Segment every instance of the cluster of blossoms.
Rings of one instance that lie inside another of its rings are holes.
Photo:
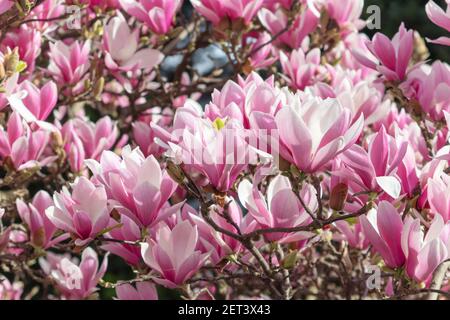
[[[362,32],[366,24],[361,18],[364,0],[77,0],[36,0],[23,7],[20,0],[0,0],[0,299],[102,299],[112,287],[116,299],[158,300],[158,287],[164,287],[187,299],[263,299],[444,298],[450,295],[450,280],[445,275],[450,266],[450,68],[444,61],[429,61],[425,43],[450,46],[450,37],[426,40],[402,23],[392,39],[378,32],[371,39]],[[432,22],[450,32],[450,15],[431,0],[424,10]],[[379,288],[368,290],[366,270],[375,267],[380,271]],[[108,283],[103,276],[123,269],[111,278],[120,280]]]

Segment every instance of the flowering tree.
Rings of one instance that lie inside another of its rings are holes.
[[[113,296],[118,299],[159,299],[168,293],[188,299],[393,299],[412,298],[445,299],[450,297],[450,139],[450,66],[444,62],[428,60],[426,44],[450,46],[448,36],[429,41],[403,23],[392,38],[377,32],[371,40],[363,32],[367,22],[361,19],[364,0],[65,0],[0,0],[0,299],[89,299]],[[431,1],[424,8],[432,23],[450,32],[450,13]]]

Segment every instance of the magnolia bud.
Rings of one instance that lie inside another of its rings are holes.
[[[332,190],[330,196],[329,204],[330,208],[337,211],[341,211],[343,208],[347,198],[348,191],[348,187],[347,185],[343,183],[338,183]]]

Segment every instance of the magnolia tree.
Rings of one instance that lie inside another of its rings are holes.
[[[450,38],[426,39],[403,23],[392,39],[378,32],[371,39],[362,32],[371,21],[362,21],[363,0],[70,0],[0,0],[0,299],[154,299],[172,297],[195,299],[442,299],[450,298],[448,271],[450,263],[450,69],[445,62],[428,60],[427,44],[450,46]],[[450,12],[430,1],[424,9],[431,22],[450,32]]]

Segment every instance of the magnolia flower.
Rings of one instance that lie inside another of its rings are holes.
[[[249,24],[260,8],[262,7],[264,0],[234,0],[230,1],[212,0],[190,0],[196,10],[215,25],[218,25],[223,18],[227,18],[233,20],[242,19],[245,24]]]
[[[3,159],[9,157],[17,170],[21,170],[27,168],[35,166],[44,166],[53,161],[57,156],[52,156],[44,157],[44,151],[49,141],[50,137],[49,132],[41,129],[33,131],[22,119],[16,112],[13,112],[10,117],[7,123],[7,130],[0,126],[0,157]]]
[[[48,67],[49,72],[59,84],[63,85],[67,84],[74,85],[79,83],[88,70],[90,65],[89,58],[89,54],[91,47],[91,42],[87,41],[81,44],[77,41],[73,42],[71,45],[67,45],[62,41],[58,41],[55,43],[50,43],[50,49],[49,53],[50,59],[50,63]]]
[[[288,58],[284,52],[280,50],[280,61],[285,74],[291,87],[299,90],[303,90],[307,86],[311,85],[325,77],[326,69],[325,67],[321,65],[320,49],[317,48],[310,51],[306,54],[300,47],[298,50],[293,50]]]
[[[427,184],[428,184],[427,193],[427,198],[432,212],[436,214],[440,215],[445,223],[450,221],[450,176],[446,174],[442,173],[441,175],[428,179]]]
[[[147,25],[152,31],[158,34],[166,34],[170,29],[175,16],[182,2],[179,0],[119,0],[120,4],[125,11]]]
[[[267,189],[267,195],[265,199],[257,187],[252,185],[248,180],[244,180],[239,184],[238,193],[241,204],[244,206],[263,229],[272,228],[291,228],[308,225],[311,221],[311,218],[292,189],[291,183],[286,176],[277,175],[270,183]],[[291,234],[290,233],[264,233],[265,238],[270,241],[291,242],[307,239],[315,235],[309,232],[299,232]],[[312,186],[307,185],[300,191],[300,196],[310,211],[314,212],[317,206],[316,194]]]
[[[28,109],[26,110],[21,109],[16,111],[20,113],[23,118],[29,121],[36,120],[46,120],[49,115],[56,105],[57,100],[58,96],[57,88],[54,82],[51,81],[47,83],[40,89],[31,82],[27,80],[21,83],[17,88],[17,90],[26,92],[22,100],[23,105]],[[27,111],[27,110],[33,115],[31,117]]]
[[[366,215],[360,216],[360,222],[363,228],[365,235],[374,248],[383,258],[387,266],[393,268],[401,267],[405,262],[405,255],[402,249],[401,239],[402,237],[403,223],[401,217],[396,208],[386,201],[383,201],[378,204],[378,210],[373,209]]]
[[[131,150],[129,147],[122,150],[122,158],[112,152],[108,151],[103,152],[99,162],[91,159],[86,162],[89,168],[92,172],[96,181],[105,189],[108,195],[110,209],[111,208],[117,209],[120,214],[125,215],[141,227],[147,227],[155,225],[166,217],[172,214],[178,209],[181,204],[175,205],[171,209],[167,209],[168,205],[167,201],[175,191],[177,185],[169,176],[166,171],[161,170],[160,165],[153,156],[145,157],[139,149]]]
[[[151,69],[162,61],[164,56],[160,51],[149,48],[138,50],[139,40],[139,29],[135,29],[132,33],[127,22],[120,12],[116,16],[109,20],[108,24],[105,27],[103,38],[103,47],[105,51],[105,62],[108,68],[112,70],[116,70],[127,71],[144,68],[145,69]],[[127,39],[127,43],[125,46],[123,41]]]
[[[44,272],[50,276],[56,283],[58,289],[64,298],[78,300],[90,298],[97,290],[96,286],[105,273],[108,265],[108,254],[104,257],[100,267],[97,253],[92,248],[88,247],[82,253],[79,264],[71,260],[68,257],[52,255],[46,259],[41,258],[39,262]]]
[[[52,199],[48,193],[41,190],[33,198],[32,202],[27,205],[20,199],[16,199],[16,206],[20,217],[28,226],[30,230],[30,237],[31,243],[35,246],[45,248],[43,249],[49,248],[58,243],[66,239],[69,235],[65,234],[54,238],[57,229],[45,214],[45,210],[49,207],[53,205]]]
[[[426,13],[428,17],[433,23],[442,28],[450,32],[450,8],[449,1],[447,1],[447,8],[445,12],[433,1],[431,0],[426,4],[425,10],[426,8]],[[427,39],[429,42],[443,45],[450,46],[450,37],[441,37],[434,40]]]
[[[182,284],[192,276],[205,262],[209,255],[208,253],[202,253],[195,249],[198,241],[198,231],[196,226],[192,226],[189,221],[184,221],[177,224],[172,230],[164,223],[157,229],[155,238],[141,244],[142,255],[145,263],[160,274],[161,278],[152,278],[155,282],[169,288],[174,288]]]
[[[14,4],[14,2],[10,0],[5,0],[0,3],[0,14],[2,14],[9,10]]]
[[[137,282],[135,288],[130,284],[125,283],[120,285],[116,287],[116,294],[118,300],[158,300],[158,297],[155,285],[150,282]]]
[[[112,121],[107,115],[97,121],[95,124],[85,119],[77,118],[67,121],[63,126],[61,130],[62,137],[64,141],[64,149],[68,156],[68,160],[73,172],[80,172],[84,167],[84,163],[85,159],[92,159],[96,160],[100,159],[102,152],[111,148],[117,140],[119,133],[116,123]]]
[[[23,287],[24,287],[23,283],[19,282],[10,282],[6,277],[2,276],[0,276],[0,300],[21,300],[21,297],[23,293]],[[1,13],[1,8],[0,10],[0,15]]]
[[[59,192],[55,192],[53,196],[54,205],[46,209],[46,214],[48,218],[55,226],[64,231],[68,232],[76,239],[75,243],[80,246],[87,243],[103,232],[108,225],[110,217],[107,207],[107,196],[104,186],[96,186],[85,177],[80,177],[71,185],[72,193],[65,187]]]
[[[413,30],[407,30],[403,23],[397,32],[390,41],[383,33],[376,33],[371,42],[366,43],[367,47],[373,55],[372,57],[366,55],[356,50],[353,53],[355,58],[362,64],[381,73],[389,81],[404,81],[408,70],[408,66],[413,53],[414,35]]]
[[[281,108],[274,117],[260,112],[253,112],[253,117],[259,128],[273,129],[277,128],[280,139],[280,155],[289,162],[296,165],[301,170],[307,172],[314,172],[319,170],[329,163],[334,157],[343,152],[355,143],[363,128],[364,120],[362,115],[352,124],[351,112],[347,109],[343,108],[337,100],[333,99],[322,100],[310,97],[301,102],[298,95],[293,97],[286,106]]]
[[[434,271],[443,260],[448,259],[450,250],[450,223],[444,224],[444,221],[440,215],[435,215],[424,239],[424,236],[419,219],[414,219],[409,216],[405,219],[401,241],[401,245],[406,258],[406,271],[409,277],[419,282],[429,282]]]

